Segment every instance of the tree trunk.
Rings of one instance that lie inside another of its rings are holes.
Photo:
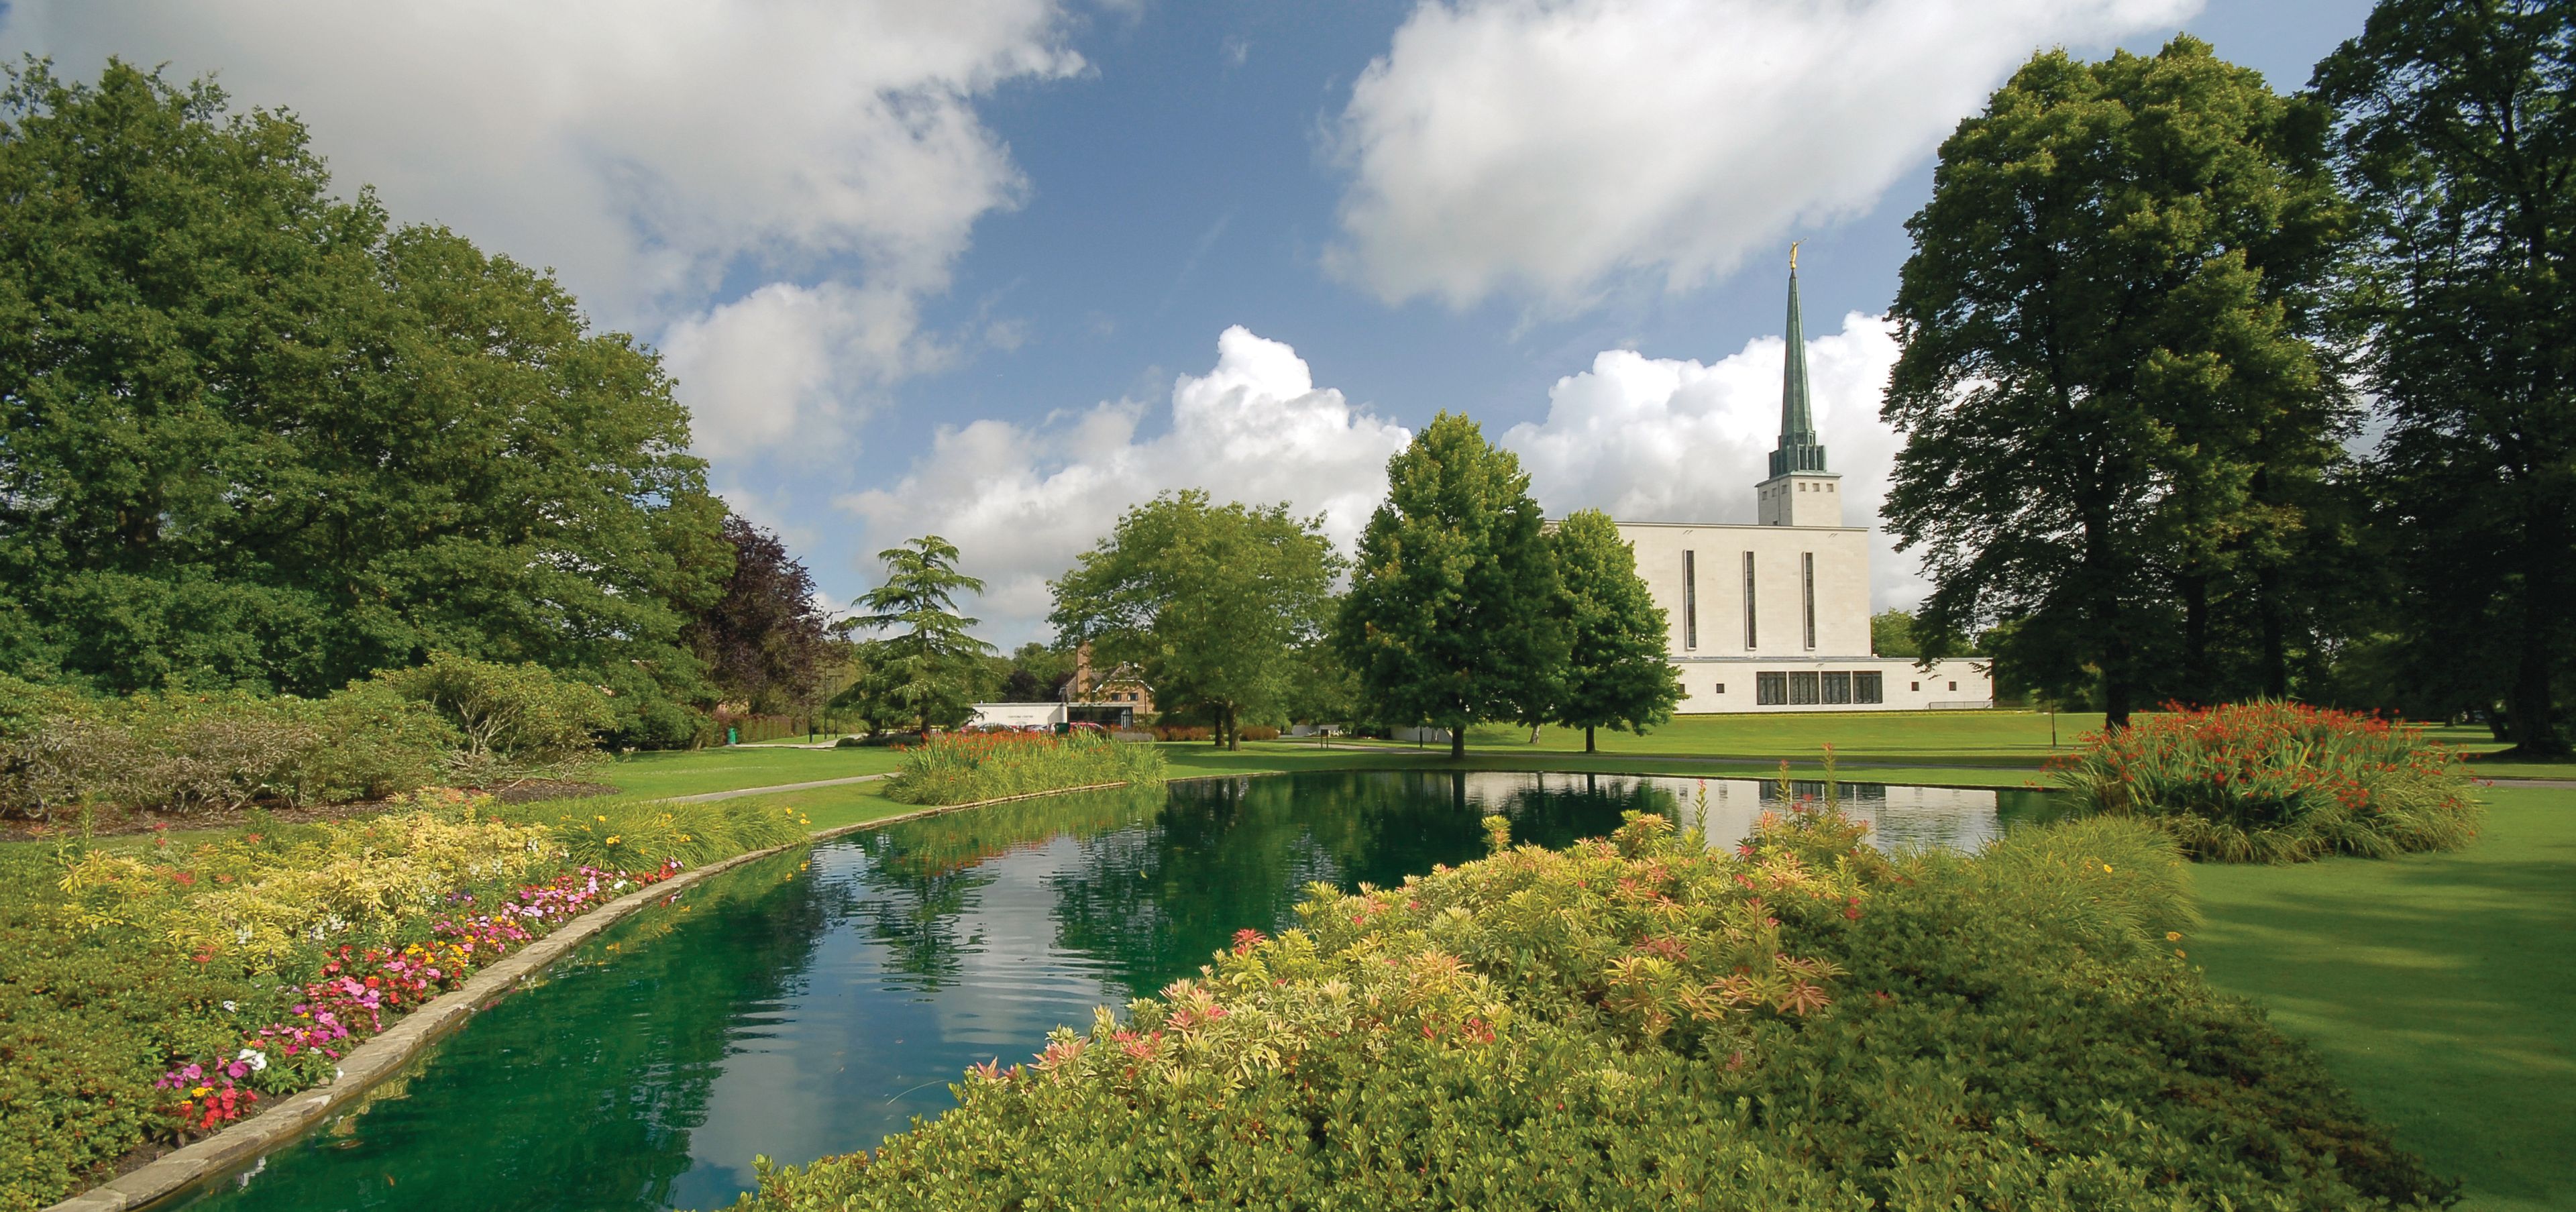
[[[2280,573],[2277,567],[2266,564],[2257,573],[2265,696],[2277,701],[2289,698],[2286,652],[2286,621],[2281,596]]]
[[[1596,733],[1596,727],[1588,725],[1585,730],[1586,740],[1586,754],[1597,752]]]
[[[2209,580],[2206,574],[2194,573],[2178,578],[2184,610],[2184,632],[2183,683],[2184,695],[2193,705],[2206,706],[2215,700],[2211,690],[2213,680],[2209,658]]]
[[[1230,752],[1240,752],[1240,729],[1238,711],[1230,704],[1224,711],[1226,746]]]
[[[2121,598],[2125,588],[2121,572],[2113,566],[2110,550],[2113,542],[2107,509],[2086,509],[2084,518],[2085,556],[2080,574],[2086,599],[2083,609],[2093,622],[2100,647],[2098,657],[2103,685],[2106,733],[2116,733],[2126,728],[2133,708],[2132,640],[2126,633]]]
[[[1466,727],[1462,724],[1451,728],[1451,756],[1453,761],[1463,761],[1466,754],[1465,745]]]
[[[2563,757],[2569,754],[2569,745],[2560,733],[2551,695],[2551,675],[2554,654],[2549,641],[2549,629],[2537,607],[2541,600],[2526,582],[2525,613],[2515,679],[2509,697],[2508,725],[2514,742],[2513,752],[2521,758]]]

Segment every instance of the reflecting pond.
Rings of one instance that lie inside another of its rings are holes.
[[[1481,854],[1483,815],[1509,816],[1515,838],[1554,846],[1610,831],[1628,809],[1662,813],[1731,845],[1775,799],[1776,788],[1754,781],[1590,775],[1406,772],[1284,775],[1040,799],[912,821],[848,836],[727,872],[609,929],[375,1090],[366,1103],[244,1172],[220,1179],[186,1205],[194,1210],[475,1209],[481,1212],[718,1207],[750,1187],[756,1152],[790,1162],[863,1148],[953,1104],[948,1086],[971,1062],[1025,1059],[1055,1024],[1088,1025],[1095,1005],[1118,1005],[1194,971],[1240,927],[1283,928],[1307,883],[1384,884]],[[1971,848],[2014,823],[2050,815],[2041,792],[1844,784],[1841,801],[1881,845]]]

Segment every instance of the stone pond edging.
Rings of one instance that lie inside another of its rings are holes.
[[[803,845],[934,815],[1047,796],[1111,789],[1127,784],[1112,782],[925,808],[864,822],[817,831],[804,840],[720,860],[642,888],[573,918],[554,931],[473,974],[463,986],[423,1004],[384,1031],[366,1040],[341,1060],[335,1080],[271,1102],[267,1109],[90,1189],[49,1206],[43,1212],[125,1212],[150,1206],[272,1151],[358,1099],[437,1040],[458,1029],[585,940],[637,910],[724,871]]]

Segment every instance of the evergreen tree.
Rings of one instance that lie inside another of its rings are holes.
[[[1388,497],[1374,513],[1361,539],[1354,577],[1335,626],[1334,641],[1376,716],[1388,722],[1436,725],[1452,730],[1452,759],[1464,759],[1466,727],[1484,720],[1541,721],[1554,701],[1567,656],[1566,600],[1542,532],[1542,517],[1515,456],[1489,445],[1472,419],[1443,412],[1388,464]]]
[[[2576,4],[2563,0],[2384,0],[2364,30],[2318,65],[2314,87],[2344,113],[2341,166],[2369,215],[2366,275],[2354,309],[2368,328],[2366,375],[2391,423],[2376,461],[2404,585],[2399,612],[2408,682],[2442,696],[2428,708],[2496,712],[2519,754],[2562,757],[2571,750],[2561,706],[2576,665],[2576,397]]]
[[[2280,556],[2281,537],[2301,524],[2288,481],[2325,462],[2335,403],[2306,334],[2345,210],[2324,163],[2324,113],[2273,93],[2256,73],[2224,63],[2186,35],[2149,58],[2124,53],[2090,65],[2053,50],[2037,56],[1943,144],[1932,200],[1907,223],[1915,242],[1894,307],[1902,347],[1883,415],[1906,435],[1884,515],[1903,548],[1920,548],[1935,584],[1916,621],[1924,656],[1947,655],[1995,620],[2015,619],[2010,657],[2033,681],[2060,682],[2096,670],[2109,723],[2118,728],[2152,690],[2154,671],[2206,629],[2210,581]]]
[[[1160,710],[1200,707],[1213,719],[1213,743],[1238,750],[1242,717],[1271,714],[1282,705],[1301,670],[1299,651],[1323,631],[1340,562],[1321,530],[1321,519],[1296,519],[1284,504],[1254,509],[1235,503],[1214,507],[1203,490],[1164,494],[1127,512],[1110,535],[1052,586],[1056,603],[1050,619],[1062,644],[1093,643],[1096,660],[1107,666],[1132,662],[1143,670]]]
[[[1584,510],[1571,514],[1548,535],[1548,544],[1567,599],[1568,655],[1551,715],[1556,724],[1585,730],[1587,752],[1596,752],[1596,729],[1606,727],[1638,732],[1669,721],[1682,695],[1679,676],[1667,659],[1669,622],[1636,571],[1632,546],[1620,538],[1614,522],[1599,510]]]
[[[862,597],[859,604],[868,611],[834,625],[844,633],[857,628],[900,632],[865,643],[859,656],[867,671],[844,697],[873,722],[890,716],[912,719],[924,734],[934,726],[954,726],[966,720],[985,676],[982,658],[994,651],[994,646],[967,633],[980,621],[956,613],[956,596],[983,591],[983,582],[957,570],[958,548],[934,534],[877,553],[887,570],[886,581]]]

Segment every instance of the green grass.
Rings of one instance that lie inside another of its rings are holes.
[[[2397,1128],[2398,1138],[2440,1170],[2468,1181],[2469,1208],[2516,1211],[2576,1208],[2576,1033],[2576,790],[2498,789],[2485,792],[2492,811],[2486,834],[2465,851],[2379,860],[2340,858],[2282,867],[2201,864],[2194,873],[2208,925],[2189,945],[2215,985],[2265,1004],[2278,1026],[2315,1044],[2335,1074]]]
[[[626,755],[586,776],[617,787],[630,794],[653,797],[677,796],[891,772],[900,765],[900,755],[890,747],[807,749],[776,746],[732,746],[689,751],[651,752]]]

